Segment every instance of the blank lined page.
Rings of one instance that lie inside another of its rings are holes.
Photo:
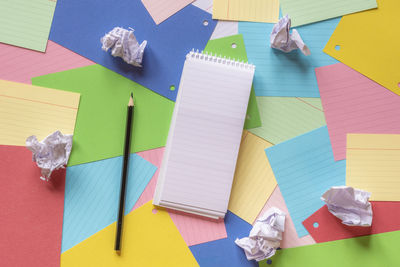
[[[43,52],[46,50],[46,46],[49,34],[54,12],[56,5],[56,0],[0,0],[0,22],[2,26],[0,28],[0,42],[18,46]]]
[[[278,22],[279,18],[279,0],[213,0],[213,18],[223,20],[244,21],[263,22],[274,23]]]
[[[192,52],[187,55],[182,76],[166,148],[155,195],[155,203],[162,202],[167,202],[180,206],[182,210],[190,209],[199,210],[208,210],[215,217],[223,217],[227,208],[241,137],[255,66]]]
[[[400,169],[400,134],[347,134],[347,155],[346,178],[346,184],[353,187],[362,189],[371,192],[370,200],[381,201],[400,201],[400,181],[399,177]]]

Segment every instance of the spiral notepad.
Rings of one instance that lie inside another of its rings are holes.
[[[153,202],[156,205],[213,218],[223,218],[227,210],[236,163],[255,67],[250,64],[193,51],[187,54],[182,74],[166,147]]]

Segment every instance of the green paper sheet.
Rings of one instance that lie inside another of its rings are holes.
[[[56,5],[56,0],[0,0],[0,42],[22,47],[39,51],[45,52],[47,43],[54,12]]]
[[[206,52],[215,54],[220,55],[225,57],[247,62],[247,55],[244,43],[243,35],[239,34],[218,39],[210,40],[207,44],[204,50]],[[244,126],[245,129],[249,129],[261,126],[261,121],[259,111],[255,94],[253,87],[251,90],[248,106],[246,118]]]
[[[354,238],[316,244],[308,246],[285,249],[277,251],[276,255],[271,258],[269,264],[264,260],[259,263],[259,267],[394,267],[399,266],[400,260],[400,254],[398,251],[398,245],[400,241],[400,231],[391,232]]]
[[[307,98],[285,97],[257,97],[258,106],[260,111],[262,126],[257,128],[251,129],[249,131],[258,136],[274,144],[277,144],[295,137],[320,127],[326,125],[324,114],[320,98]]]
[[[321,0],[317,1],[313,0],[280,0],[280,4],[282,12],[284,15],[288,14],[292,20],[292,27],[298,26],[325,20],[333,18],[374,8],[378,7],[377,6],[376,0]]]
[[[131,143],[131,153],[160,147],[165,145],[174,106],[173,102],[118,74],[99,65],[93,65],[80,68],[33,78],[32,83],[36,85],[81,93],[81,97],[76,122],[73,140],[73,147],[69,161],[68,166],[91,162],[122,155],[125,133],[127,106],[130,94],[133,90],[135,105],[133,128]]]

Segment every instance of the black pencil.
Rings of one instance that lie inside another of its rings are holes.
[[[133,98],[133,94],[132,92],[128,104],[127,113],[127,117],[126,128],[125,139],[124,152],[123,165],[121,183],[120,196],[118,216],[116,234],[115,247],[115,251],[120,252],[121,248],[121,240],[123,223],[124,211],[125,198],[127,178],[128,167],[129,159],[130,149],[131,129],[133,121],[134,103]]]

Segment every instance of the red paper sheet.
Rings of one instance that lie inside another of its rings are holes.
[[[50,182],[40,180],[40,170],[32,160],[32,154],[26,147],[0,145],[0,152],[0,262],[0,266],[16,266],[45,267],[60,266],[60,260],[62,233],[65,179],[65,169],[53,172]]]
[[[400,230],[400,202],[383,202],[371,201],[373,213],[372,227],[359,227],[353,226],[353,227],[342,224],[340,219],[339,219],[330,213],[326,205],[321,208],[305,220],[303,224],[315,241],[319,243],[361,236],[381,233]]]

